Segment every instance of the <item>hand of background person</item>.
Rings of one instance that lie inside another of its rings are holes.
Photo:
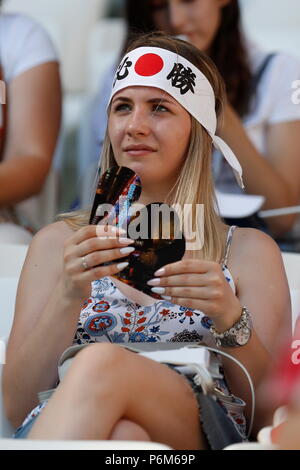
[[[300,196],[299,185],[300,166],[299,151],[299,139],[300,121],[286,122],[280,122],[267,126],[266,137],[266,147],[264,155],[258,151],[250,139],[240,118],[228,102],[224,109],[224,113],[219,122],[217,133],[231,148],[237,157],[243,170],[243,178],[247,194],[261,194],[265,197],[264,210],[298,205]],[[281,236],[293,227],[298,214],[283,216],[277,216],[265,220],[273,236]]]
[[[241,119],[240,118],[234,109],[228,101],[227,101],[222,111],[222,114],[220,119],[219,120],[218,124],[217,131],[216,130],[217,135],[226,140],[226,137],[231,130],[234,124],[238,121],[242,125]]]

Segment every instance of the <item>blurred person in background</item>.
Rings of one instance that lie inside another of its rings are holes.
[[[237,0],[142,0],[137,3],[133,0],[126,0],[127,41],[135,34],[157,30],[162,30],[185,36],[187,40],[210,56],[217,66],[226,84],[228,100],[223,121],[219,133],[229,144],[238,157],[244,172],[244,180],[247,193],[263,195],[265,199],[264,209],[270,209],[298,205],[300,200],[300,162],[299,153],[300,107],[292,102],[292,83],[300,77],[300,64],[299,60],[285,53],[268,54],[246,38],[241,28],[239,4]],[[227,220],[228,223],[262,228],[279,240],[284,239],[295,223],[296,215],[269,218],[264,221],[256,217],[249,220]],[[109,93],[109,79],[105,83],[95,104],[95,112],[93,118],[93,130],[96,137],[94,157],[97,161],[106,127],[106,106]],[[217,188],[223,192],[238,193],[242,190],[236,185],[228,166],[219,154],[214,157],[214,171]],[[284,247],[292,250],[291,245],[287,243]]]
[[[300,198],[300,166],[299,153],[300,107],[292,103],[291,96],[291,84],[300,77],[300,64],[298,60],[282,53],[269,56],[247,39],[241,29],[239,4],[237,0],[195,0],[188,2],[180,0],[149,0],[156,17],[156,25],[159,29],[164,26],[167,19],[174,34],[182,34],[199,49],[209,54],[216,64],[227,86],[228,103],[225,109],[224,122],[220,129],[220,134],[229,144],[237,155],[243,168],[246,191],[251,194],[262,194],[266,199],[264,208],[268,209],[298,205]],[[274,236],[280,236],[292,228],[296,215],[286,217],[270,218],[267,222],[268,228]],[[228,171],[227,165],[222,161],[216,176],[217,187],[227,192],[238,192],[239,190]]]
[[[16,205],[41,191],[43,187],[51,165],[60,126],[61,112],[61,89],[58,58],[52,43],[45,30],[37,23],[29,17],[18,14],[5,14],[0,11],[0,79],[6,84],[6,104],[0,104],[0,243],[29,243],[32,237],[28,223],[21,211],[16,210]]]
[[[287,344],[283,341],[282,351],[275,363],[271,372],[260,389],[258,395],[265,410],[277,408],[274,418],[273,426],[262,431],[260,438],[265,444],[277,446],[281,450],[300,450],[300,316],[296,323],[294,331],[293,340]]]

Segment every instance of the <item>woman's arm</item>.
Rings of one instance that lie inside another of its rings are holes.
[[[239,117],[229,104],[225,109],[223,124],[220,128],[219,134],[228,144],[236,154],[242,166],[244,181],[247,193],[263,195],[266,199],[263,209],[269,209],[292,206],[300,203],[300,158],[299,145],[300,121],[296,121],[274,124],[270,125],[266,130],[266,137],[267,155],[263,156],[256,149],[250,140]],[[275,236],[280,236],[292,228],[296,215],[270,218],[265,221]]]
[[[232,327],[240,317],[243,304],[249,309],[253,317],[253,330],[251,339],[245,346],[234,348],[224,348],[225,351],[240,361],[247,368],[256,389],[264,378],[272,364],[273,358],[277,352],[280,339],[287,340],[291,332],[291,311],[289,291],[280,251],[275,243],[270,237],[255,229],[240,229],[234,232],[234,242],[231,247],[229,267],[234,277],[237,289],[236,296],[225,278],[220,265],[214,262],[198,260],[184,260],[165,266],[163,272],[159,271],[155,274],[160,277],[159,287],[165,287],[165,295],[170,296],[170,300],[176,304],[199,310],[203,312],[213,320],[216,330],[221,333]],[[247,379],[239,366],[227,358],[224,362],[225,375],[232,393],[244,399],[247,404],[246,414],[249,419],[250,413],[251,395]],[[265,422],[265,416],[256,415],[255,430],[260,428]],[[157,282],[150,281],[150,285],[157,285]],[[258,409],[262,408],[258,402]]]
[[[250,310],[253,320],[253,330],[251,338],[246,346],[235,348],[223,348],[223,350],[237,359],[245,366],[249,373],[256,389],[262,383],[276,358],[281,347],[291,336],[291,310],[289,289],[280,251],[274,241],[262,232],[252,229],[237,229],[234,235],[234,242],[231,247],[229,267],[236,281],[237,296],[241,305],[245,305]],[[249,418],[251,398],[248,382],[240,368],[234,365],[232,361],[224,359],[224,367],[227,380],[231,391],[245,400],[247,404],[247,415]],[[264,403],[260,404],[259,395],[257,401],[254,432],[258,432],[264,425],[269,424],[268,420],[272,415],[273,410],[269,410],[268,414],[264,413]]]
[[[50,167],[60,127],[61,109],[61,88],[59,72],[59,65],[55,62],[50,62],[32,68],[16,77],[8,86],[8,126],[3,160],[0,164],[0,205],[8,205],[17,203],[41,191]]]
[[[38,402],[38,393],[54,387],[57,380],[57,367],[59,358],[64,350],[72,345],[83,301],[91,295],[91,281],[115,274],[125,267],[116,263],[105,266],[100,265],[129,255],[119,251],[133,241],[120,240],[117,233],[110,226],[106,232],[105,227],[87,226],[74,233],[63,221],[42,229],[34,238],[25,261],[18,288],[15,315],[7,351],[7,362],[4,368],[3,384],[4,402],[8,417],[14,426],[18,426],[29,412]],[[90,269],[84,269],[82,262],[83,256]]]
[[[57,362],[64,349],[71,345],[74,336],[81,304],[77,299],[68,301],[61,292],[62,286],[60,279],[62,271],[63,245],[66,232],[65,223],[59,222],[43,229],[35,236],[29,249],[21,275],[18,288],[14,321],[7,349],[7,358],[3,373],[3,388],[4,402],[8,417],[14,426],[18,427],[30,410],[38,404],[38,392],[53,388],[57,380]]]

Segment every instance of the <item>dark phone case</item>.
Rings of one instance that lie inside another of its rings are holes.
[[[112,263],[128,261],[129,265],[125,269],[113,276],[131,286],[157,299],[161,299],[160,295],[153,293],[147,282],[154,277],[154,272],[166,265],[181,260],[185,252],[185,240],[183,235],[180,231],[180,225],[178,217],[175,211],[167,205],[170,216],[168,220],[157,216],[162,205],[160,202],[150,204],[133,214],[127,214],[133,203],[137,201],[141,193],[141,186],[139,177],[131,170],[125,167],[112,167],[100,177],[90,217],[90,224],[95,225],[106,222],[111,225],[126,229],[128,238],[134,238],[135,251],[126,258],[121,258]],[[105,204],[110,204],[112,209],[106,213],[99,214],[99,209],[103,208]]]

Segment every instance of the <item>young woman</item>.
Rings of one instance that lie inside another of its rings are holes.
[[[20,280],[14,323],[7,350],[7,362],[4,372],[4,398],[7,414],[14,426],[20,426],[25,416],[37,403],[38,392],[54,387],[58,380],[57,365],[62,352],[72,344],[93,343],[76,355],[68,372],[51,398],[36,408],[17,432],[16,437],[28,437],[36,439],[147,439],[164,443],[175,449],[201,449],[207,446],[205,432],[200,423],[196,396],[185,378],[167,366],[137,355],[113,343],[201,341],[215,347],[218,334],[226,334],[219,344],[220,348],[239,360],[248,369],[255,387],[259,385],[271,363],[278,337],[286,337],[290,331],[289,291],[279,250],[268,236],[256,230],[225,226],[217,215],[211,171],[212,143],[220,148],[241,182],[241,167],[227,145],[215,133],[218,116],[224,102],[222,82],[212,62],[189,43],[158,34],[140,39],[132,44],[117,70],[109,108],[109,119],[102,160],[102,172],[113,165],[127,166],[141,177],[142,189],[139,203],[146,204],[160,200],[168,203],[191,204],[194,210],[198,204],[204,204],[204,245],[202,250],[187,250],[182,260],[165,266],[149,282],[154,292],[163,294],[166,299],[157,301],[112,277],[125,266],[117,263],[106,266],[102,264],[127,255],[132,241],[119,239],[114,228],[88,225],[88,214],[79,213],[45,228],[36,235],[30,247]],[[246,401],[245,416],[250,419],[251,397],[248,383],[240,369],[228,358],[218,364],[219,384],[225,394],[230,392]],[[228,414],[242,440],[245,436],[243,413]],[[256,413],[254,431],[264,425],[264,417]],[[110,323],[104,333],[97,325],[105,318]],[[242,338],[237,337],[235,328],[244,324]]]
[[[57,54],[50,39],[43,28],[33,20],[25,15],[13,14],[5,14],[0,11],[0,78],[6,85],[5,103],[0,102],[0,243],[29,243],[33,235],[26,229],[29,222],[25,219],[21,206],[16,210],[18,204],[39,193],[42,189],[50,169],[60,125],[61,97],[59,67]]]

